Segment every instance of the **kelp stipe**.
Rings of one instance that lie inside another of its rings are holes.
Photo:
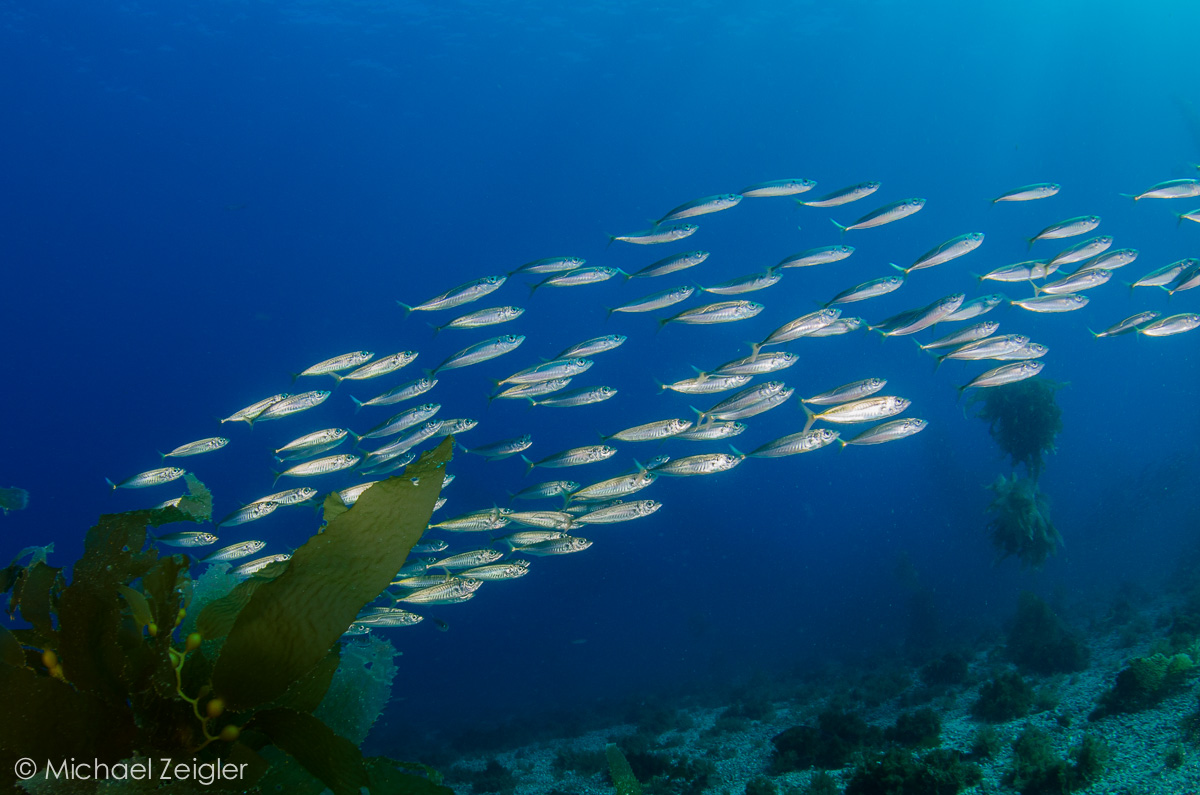
[[[191,634],[182,633],[193,586],[184,555],[159,558],[146,529],[177,521],[205,521],[211,518],[211,497],[199,482],[189,478],[190,495],[177,506],[103,516],[86,536],[84,553],[68,577],[42,561],[0,569],[0,589],[11,592],[9,612],[18,611],[31,628],[11,631],[0,626],[0,696],[7,718],[0,727],[0,785],[15,786],[14,763],[23,756],[35,760],[88,760],[110,765],[136,759],[192,765],[219,761],[237,767],[236,775],[206,783],[179,780],[130,782],[129,786],[178,793],[227,791],[359,793],[363,786],[376,795],[450,795],[434,771],[380,757],[364,758],[354,741],[341,737],[315,716],[341,659],[338,640],[361,609],[383,591],[426,526],[440,492],[454,440],[449,437],[401,474],[373,486],[348,510],[334,494],[326,500],[327,526],[297,550],[290,561],[271,565],[203,609]],[[60,785],[40,777],[25,785],[32,792]],[[75,781],[73,792],[93,792],[100,783]]]

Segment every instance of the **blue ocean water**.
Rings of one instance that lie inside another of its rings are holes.
[[[947,637],[968,637],[1010,615],[1021,588],[1084,605],[1106,601],[1120,582],[1158,583],[1195,544],[1197,337],[1094,339],[1088,334],[1139,310],[1195,311],[1196,298],[1117,284],[1198,250],[1200,229],[1174,218],[1195,200],[1133,203],[1120,195],[1196,174],[1200,137],[1190,45],[1200,11],[1188,3],[838,3],[267,2],[82,3],[0,1],[0,151],[5,152],[0,237],[5,273],[2,485],[29,489],[30,508],[0,518],[0,560],[28,545],[54,542],[57,563],[73,560],[98,513],[142,507],[179,493],[176,486],[112,493],[105,483],[158,465],[157,451],[220,432],[230,447],[185,463],[215,492],[219,516],[271,491],[271,450],[308,430],[339,425],[362,432],[392,412],[352,406],[492,332],[430,331],[421,312],[406,318],[399,306],[540,257],[571,255],[633,271],[669,253],[703,247],[713,255],[695,270],[651,280],[529,291],[518,276],[486,303],[525,305],[525,316],[494,331],[527,335],[517,352],[480,366],[445,372],[429,398],[444,405],[440,416],[480,418],[467,446],[532,432],[534,458],[717,400],[660,394],[656,385],[745,354],[745,342],[959,233],[986,232],[985,246],[964,259],[912,275],[900,292],[846,309],[874,321],[953,292],[986,293],[971,275],[1027,258],[1025,237],[1071,215],[1102,215],[1101,231],[1142,254],[1076,314],[1041,316],[1003,307],[987,317],[1051,347],[1043,376],[1059,382],[1065,426],[1040,482],[1066,545],[1040,573],[996,560],[985,531],[988,483],[1011,470],[981,422],[965,414],[954,389],[985,368],[949,362],[937,371],[909,340],[861,334],[789,344],[802,361],[779,377],[805,395],[864,377],[884,377],[930,428],[896,444],[745,463],[713,478],[662,479],[645,494],[665,504],[651,519],[585,531],[596,544],[580,555],[535,560],[524,580],[489,584],[469,603],[426,611],[448,623],[387,632],[403,653],[395,700],[373,741],[386,751],[412,742],[412,734],[577,710],[682,686],[704,687],[887,651],[904,642],[914,577],[933,595]],[[709,327],[658,326],[653,316],[606,316],[605,308],[677,284],[709,284],[762,269],[799,250],[842,242],[830,218],[846,223],[886,201],[923,196],[925,210],[892,226],[846,234],[857,253],[845,262],[786,272],[780,285],[750,296],[768,307],[753,321]],[[830,210],[798,207],[788,199],[748,199],[731,211],[698,219],[701,232],[681,243],[646,248],[605,243],[687,200],[785,176],[816,179],[816,194],[868,179],[883,185],[869,200]],[[417,364],[376,384],[342,384],[320,409],[275,424],[219,426],[214,419],[291,386],[289,372],[351,349],[421,351]],[[602,405],[558,410],[484,401],[493,380],[605,332],[630,336],[576,384],[613,385],[620,395]],[[460,453],[444,516],[492,505],[542,474],[589,482],[630,470],[633,458],[726,450],[724,446],[626,445],[606,464],[526,475],[519,459],[490,463]],[[293,507],[229,536],[264,538],[275,553],[304,542],[319,517]],[[793,402],[751,421],[740,450],[799,429],[804,417]],[[1058,197],[1024,204],[990,205],[990,198],[1024,183],[1061,182]],[[326,491],[354,480],[330,477],[313,483]]]

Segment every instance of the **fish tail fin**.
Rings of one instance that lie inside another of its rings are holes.
[[[295,383],[297,379],[301,376],[301,373],[295,372],[291,372],[293,373],[289,373],[291,379],[291,383]]]
[[[614,241],[618,238],[614,235],[605,233],[608,239],[608,243],[606,245],[606,249],[610,247]]]
[[[105,480],[106,483],[111,486],[112,490],[116,491],[115,490],[119,487],[112,480],[106,477]]]
[[[1089,333],[1094,337],[1092,338],[1099,338],[1101,335],[1093,330],[1089,327],[1085,327]]]
[[[746,458],[746,455],[731,443],[728,446],[734,455],[742,459]]]
[[[405,313],[405,319],[414,309],[413,307],[398,300],[396,302],[400,307],[404,309]]]
[[[670,322],[672,318],[667,318],[658,320],[658,325],[655,331],[656,336],[660,332],[666,324]]]
[[[832,224],[839,229],[841,235],[844,237],[844,235],[848,229],[848,227],[840,224],[836,220],[830,219]]]
[[[617,309],[612,307],[603,307],[606,309],[605,322],[607,322],[613,313]]]
[[[811,429],[816,420],[816,414],[805,404],[801,402],[801,407],[804,411],[806,416],[806,422],[802,432],[806,432]]]
[[[528,286],[530,287],[529,298],[532,298],[537,289],[541,286],[542,282],[537,282]]]
[[[633,462],[637,471],[642,472],[647,471],[646,467],[642,464],[636,459],[634,459]]]
[[[622,269],[618,267],[613,269],[618,273],[624,276],[627,281],[632,278],[632,275]]]
[[[904,268],[893,263],[888,262],[888,265],[898,271],[902,273],[906,276],[910,273],[911,268]]]
[[[708,290],[697,282],[693,282],[696,288],[703,292],[707,292]]]
[[[527,477],[532,470],[537,465],[529,459],[522,453],[520,456],[527,466],[525,474]]]
[[[751,363],[756,362],[759,352],[765,343],[757,343],[751,342],[749,343],[751,350]]]
[[[1176,214],[1177,222],[1177,228],[1181,226],[1185,214],[1183,213]]]
[[[443,326],[437,326],[432,323],[427,323],[427,325],[433,329],[432,338],[436,338],[440,332]]]
[[[838,451],[839,453],[845,450],[850,443],[844,440],[839,437],[836,441],[841,445]]]
[[[1123,193],[1118,194],[1123,197],[1132,199],[1134,202],[1138,202],[1138,196],[1133,194]]]
[[[957,391],[956,403],[961,402],[961,398],[965,391],[969,386],[969,384],[956,387]]]
[[[531,397],[524,398],[529,401],[529,410],[540,404],[537,400]]]
[[[1031,250],[1033,243],[1037,240],[1036,236],[1032,237],[1026,238],[1027,246],[1027,251]]]
[[[706,412],[700,410],[693,406],[688,406],[697,416],[696,427],[699,428],[704,422],[707,416]]]
[[[334,378],[335,382],[333,389],[336,389],[336,386],[340,384],[344,379],[346,377],[336,373],[330,373],[329,375]]]
[[[282,475],[282,472],[271,470],[274,475],[273,484],[273,488],[277,483],[279,479]]]
[[[941,365],[948,355],[949,354],[936,355],[938,354],[933,354],[935,359],[933,371],[935,373],[937,372]]]
[[[351,395],[350,398],[354,402],[355,406],[355,414],[363,407],[363,402],[355,397]]]
[[[160,463],[165,462],[165,458],[168,456],[160,451],[156,450],[156,452],[160,457]]]

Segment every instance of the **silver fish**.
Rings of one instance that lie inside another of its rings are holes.
[[[687,202],[671,210],[656,222],[656,226],[673,221],[699,216],[725,210],[737,205],[744,198],[739,194],[719,194]]]
[[[733,300],[714,303],[682,311],[668,318],[659,320],[659,327],[674,322],[696,325],[705,325],[740,321],[755,317],[764,309],[763,305],[752,301],[742,300]]]
[[[452,435],[459,435],[467,432],[477,427],[479,421],[471,418],[455,418],[441,421],[440,425],[433,437],[442,437]]]
[[[1159,183],[1139,194],[1133,196],[1134,201],[1145,199],[1160,199],[1187,198],[1200,196],[1200,180],[1194,179],[1177,179]]]
[[[1199,209],[1177,214],[1177,225],[1181,224],[1183,220],[1187,220],[1200,223],[1200,209]]]
[[[520,547],[513,551],[538,556],[569,554],[582,551],[590,547],[593,543],[587,538],[567,536],[557,539],[548,540]]]
[[[277,502],[267,501],[251,503],[226,517],[215,526],[219,527],[234,526],[257,520],[273,513],[279,506]]]
[[[512,549],[549,540],[564,538],[567,534],[559,531],[537,530],[521,530],[509,534],[496,540],[508,545]]]
[[[694,378],[681,380],[672,384],[659,383],[660,389],[665,390],[670,390],[684,394],[712,394],[739,388],[744,386],[750,382],[752,375],[702,375]]]
[[[656,474],[673,477],[693,476],[714,474],[727,471],[735,467],[743,461],[745,456],[720,453],[709,453],[684,457],[673,460],[655,470]]]
[[[594,510],[575,518],[579,524],[609,524],[625,522],[651,515],[661,508],[662,504],[653,500],[637,500]]]
[[[317,476],[353,468],[361,460],[359,456],[346,454],[341,454],[321,458],[299,464],[277,474],[276,481],[280,477],[306,477]]]
[[[714,421],[700,425],[689,431],[676,435],[673,439],[691,441],[706,441],[726,439],[734,437],[745,431],[746,425],[739,422],[718,422]]]
[[[1153,337],[1161,337],[1170,336],[1190,331],[1200,326],[1200,314],[1189,313],[1174,315],[1157,320],[1138,329],[1138,333]]]
[[[448,532],[483,532],[501,529],[507,525],[513,512],[511,510],[494,508],[486,510],[475,511],[448,519],[438,523],[429,525],[429,529],[441,530]]]
[[[925,204],[925,199],[919,198],[911,198],[890,203],[867,214],[850,224],[845,226],[831,219],[832,223],[843,233],[853,230],[873,228],[891,223],[914,214],[922,209]]]
[[[417,457],[415,452],[395,450],[384,454],[380,453],[372,454],[369,465],[365,462],[359,473],[365,477],[377,477],[394,471],[411,463]]]
[[[528,398],[533,406],[560,407],[572,407],[588,405],[608,400],[615,396],[619,390],[606,386],[586,387],[573,389],[551,398],[546,398],[539,400]]]
[[[958,310],[943,318],[941,322],[951,322],[972,319],[987,313],[1007,300],[1003,294],[990,294],[963,303]]]
[[[207,563],[240,559],[256,553],[265,547],[265,542],[260,540],[248,540],[219,549],[202,558],[201,562]]]
[[[1125,248],[1104,252],[1081,264],[1076,273],[1080,273],[1089,270],[1105,269],[1111,271],[1125,266],[1136,260],[1139,255],[1139,249]]]
[[[559,360],[585,357],[612,350],[622,345],[627,339],[626,335],[612,334],[587,340],[572,346],[559,353],[555,358]]]
[[[906,275],[911,271],[933,267],[960,257],[975,250],[983,243],[984,233],[970,233],[953,238],[930,250],[920,257],[910,266],[904,270]]]
[[[391,405],[417,397],[429,391],[438,383],[438,379],[427,376],[404,384],[394,388],[366,401],[362,401],[351,395],[351,400],[356,404],[356,411],[365,406],[374,406]]]
[[[482,548],[452,555],[438,560],[430,565],[430,569],[439,569],[447,571],[458,568],[466,568],[493,563],[503,557],[504,553],[490,548]]]
[[[1164,287],[1172,283],[1186,269],[1198,262],[1194,259],[1182,259],[1152,271],[1131,284],[1130,287],[1157,286]]]
[[[637,232],[626,235],[609,235],[609,244],[615,241],[620,241],[640,245],[650,245],[671,242],[685,238],[696,232],[699,227],[694,224],[684,224],[665,227],[657,227],[653,229]]]
[[[982,388],[999,386],[1027,379],[1035,376],[1044,368],[1044,362],[1038,361],[1022,361],[1011,364],[1004,365],[988,371],[980,375],[967,384],[958,387],[959,396],[966,390],[972,388]]]
[[[1082,290],[1086,290],[1107,283],[1112,277],[1111,271],[1104,269],[1092,269],[1078,272],[1044,285],[1039,288],[1035,287],[1035,292],[1053,295],[1069,294]]]
[[[453,288],[418,305],[413,306],[397,301],[400,306],[405,309],[406,314],[416,311],[435,311],[453,308],[479,299],[499,289],[507,281],[507,276],[487,276]]]
[[[839,293],[823,305],[827,307],[841,303],[852,303],[888,294],[900,288],[905,282],[905,275],[895,275],[869,281],[847,289]]]
[[[420,423],[428,420],[440,411],[441,404],[433,403],[426,403],[405,410],[397,414],[358,437],[361,440],[384,438],[398,433]]]
[[[557,497],[568,497],[580,488],[580,484],[574,481],[564,480],[557,480],[542,483],[528,487],[510,495],[514,499],[547,499]]]
[[[711,420],[728,421],[749,418],[763,413],[783,404],[794,394],[794,388],[788,388],[782,391],[745,406],[736,409],[720,411],[711,411],[700,416],[705,420]]]
[[[165,454],[160,454],[161,458],[172,457],[186,457],[205,453],[217,450],[227,446],[229,439],[222,437],[210,437],[182,445]]]
[[[368,453],[364,464],[369,465],[374,465],[380,461],[382,456],[396,455],[405,453],[425,441],[436,435],[441,425],[441,421],[431,420],[423,423],[384,446]]]
[[[1102,332],[1098,333],[1090,331],[1095,338],[1117,336],[1136,331],[1141,326],[1155,320],[1161,316],[1161,312],[1153,311],[1143,311],[1135,314],[1111,326]]]
[[[712,417],[718,419],[724,419],[718,415],[739,410],[760,402],[768,398],[781,393],[788,389],[782,381],[768,381],[742,390],[715,405],[706,412],[700,413],[702,417]]]
[[[275,420],[314,408],[324,402],[331,393],[323,390],[316,390],[291,396],[272,404],[256,417],[252,422]]]
[[[782,279],[782,274],[773,268],[769,268],[764,272],[740,277],[709,287],[699,287],[706,292],[719,295],[735,295],[758,291],[773,286]]]
[[[947,359],[960,360],[976,360],[991,359],[1020,349],[1029,343],[1029,338],[1024,335],[1014,334],[987,338],[963,345],[948,353],[938,356],[938,364]]]
[[[510,334],[491,338],[470,346],[452,355],[431,371],[430,375],[433,376],[444,370],[460,368],[484,362],[511,352],[521,345],[525,339],[525,335],[514,335]]]
[[[150,470],[137,474],[119,483],[115,483],[106,478],[106,482],[115,490],[119,488],[145,488],[164,484],[183,477],[186,473],[184,469],[176,467],[164,467]]]
[[[559,273],[577,269],[583,267],[586,263],[585,258],[575,257],[554,257],[535,260],[524,264],[509,273],[510,277],[517,274],[536,274]]]
[[[1045,356],[1048,351],[1048,347],[1041,344],[1030,342],[1015,350],[993,356],[992,359],[1000,361],[1021,361],[1035,359]]]
[[[1044,260],[1032,260],[1001,267],[979,277],[980,281],[989,280],[1007,283],[1012,283],[1044,278],[1058,270],[1058,265],[1051,266]]]
[[[999,329],[999,322],[987,321],[945,335],[927,344],[918,344],[921,350],[934,350],[947,347],[956,346],[984,339],[994,334]]]
[[[689,286],[682,286],[649,295],[607,310],[606,318],[615,313],[636,313],[653,311],[674,305],[690,298],[696,288]]]
[[[901,336],[916,333],[941,321],[959,309],[965,300],[965,294],[959,293],[939,299],[923,308],[886,320],[877,326],[868,327],[874,330],[879,330],[885,336]]]
[[[674,419],[661,420],[643,424],[625,429],[610,435],[600,434],[601,441],[613,439],[624,442],[658,441],[685,432],[693,426],[692,421]]]
[[[293,453],[327,445],[331,443],[340,443],[351,433],[347,430],[342,428],[328,428],[304,435],[291,441],[280,448],[275,450],[274,454],[279,457],[281,453]]]
[[[336,356],[322,361],[309,367],[301,372],[293,374],[293,381],[300,377],[324,375],[332,375],[338,378],[337,373],[344,370],[356,368],[366,363],[374,357],[374,353],[369,351],[358,351]]]
[[[211,533],[200,531],[183,531],[156,536],[155,540],[164,545],[175,547],[190,548],[211,545],[217,541],[218,537]]]
[[[855,331],[859,330],[865,327],[865,321],[859,317],[853,317],[849,318],[840,318],[827,325],[809,332],[806,336],[812,338],[820,338],[834,336],[838,336]]]
[[[838,404],[818,414],[814,413],[805,404],[801,404],[808,418],[804,430],[808,430],[817,421],[824,421],[839,424],[851,424],[874,421],[892,417],[905,411],[912,402],[907,399],[894,396],[873,396],[846,403]]]
[[[256,500],[253,503],[275,502],[282,506],[290,506],[300,504],[312,499],[318,493],[316,489],[309,487],[297,487],[275,493]]]
[[[571,529],[577,519],[571,514],[558,511],[524,511],[512,513],[507,517],[510,522],[521,526],[558,531],[567,531]]]
[[[796,354],[785,352],[769,352],[765,354],[761,353],[756,357],[750,356],[732,360],[721,365],[709,374],[702,375],[718,376],[733,375],[758,375],[776,372],[789,368],[795,364],[799,358]]]
[[[1076,236],[1088,233],[1098,227],[1101,221],[1098,215],[1076,217],[1050,225],[1026,240],[1030,246],[1040,240],[1052,240]]]
[[[441,584],[411,592],[404,596],[400,597],[395,601],[415,604],[451,604],[464,602],[473,597],[483,581],[469,578],[454,577]]]
[[[789,196],[809,191],[816,186],[817,182],[807,179],[785,179],[756,183],[739,191],[740,195],[747,198]]]
[[[556,392],[567,387],[572,379],[568,377],[562,377],[544,381],[520,384],[515,385],[496,394],[490,395],[488,399],[489,404],[493,399],[529,399]]]
[[[527,465],[527,474],[536,467],[561,468],[582,465],[606,460],[616,454],[617,449],[606,445],[592,445],[568,449],[534,462],[523,455],[521,456]]]
[[[389,374],[405,367],[417,358],[418,353],[413,351],[402,351],[371,362],[356,369],[342,377],[343,380],[367,380]]]
[[[839,438],[840,432],[829,429],[813,429],[784,436],[762,445],[745,456],[753,458],[777,458],[806,453],[823,448]]]
[[[854,253],[855,248],[847,245],[838,245],[809,249],[789,256],[780,261],[774,268],[784,268],[807,267],[844,260]]]
[[[802,403],[817,405],[834,405],[849,402],[870,396],[882,390],[887,384],[886,379],[876,378],[871,378],[853,382],[819,394],[807,399],[801,399]]]
[[[595,502],[625,497],[635,493],[649,486],[656,480],[657,476],[653,471],[641,470],[635,473],[616,477],[593,484],[577,491],[570,496],[570,503]]]
[[[676,272],[696,266],[705,261],[710,255],[708,251],[698,250],[669,256],[659,260],[631,274],[628,278],[645,278],[656,277]]]
[[[992,200],[992,204],[1000,202],[1020,202],[1047,198],[1057,194],[1062,187],[1056,183],[1037,183],[1017,188],[1007,192]]]
[[[280,553],[260,558],[240,564],[229,569],[228,574],[237,577],[247,577],[257,573],[271,564],[285,562],[291,559],[292,555],[289,553]]]
[[[811,334],[815,331],[837,320],[841,314],[841,310],[836,308],[824,308],[792,320],[776,329],[765,339],[760,343],[751,345],[751,358],[756,357],[762,347],[789,342]]]
[[[795,200],[799,205],[814,207],[827,207],[838,206],[858,200],[867,196],[879,189],[880,183],[875,181],[861,183],[832,192],[816,199],[808,200]]]
[[[354,623],[360,626],[371,627],[395,627],[412,626],[423,620],[423,616],[398,608],[373,608],[359,614],[356,618]]]
[[[371,481],[347,488],[337,492],[339,497],[346,506],[352,506],[358,500],[362,493],[379,481]]]
[[[1071,295],[1053,295],[1030,299],[1010,301],[1011,304],[1033,312],[1044,313],[1058,313],[1072,311],[1083,308],[1089,300],[1086,296],[1070,294]]]
[[[670,461],[672,457],[669,455],[662,454],[651,459],[644,465],[639,464],[635,459],[635,465],[641,471],[654,471]]]
[[[221,423],[237,421],[244,421],[252,425],[254,420],[270,406],[283,400],[290,397],[289,393],[281,393],[259,401],[236,412],[232,415],[224,419],[220,420]]]
[[[528,449],[532,444],[531,434],[526,434],[520,437],[500,441],[470,449],[463,447],[464,452],[480,455],[491,460],[499,460],[516,455]]]
[[[1059,267],[1089,259],[1106,250],[1112,245],[1112,236],[1099,236],[1087,240],[1061,252],[1049,261],[1048,266],[1055,266]]]
[[[435,540],[423,541],[413,545],[409,554],[426,554],[443,552],[450,547],[447,541],[439,539]]]
[[[840,440],[843,448],[850,445],[870,445],[884,443],[907,437],[918,433],[927,427],[927,420],[912,418],[905,418],[890,421],[871,428],[848,440]]]
[[[528,573],[530,565],[528,561],[520,560],[512,560],[507,562],[474,567],[464,570],[460,574],[464,577],[485,581],[496,581],[516,579]]]
[[[442,325],[433,327],[435,336],[443,329],[471,329],[495,325],[513,320],[521,316],[525,311],[522,307],[510,306],[486,308],[460,316]]]
[[[525,369],[497,382],[497,386],[508,384],[531,384],[561,378],[569,378],[579,375],[591,368],[594,362],[585,358],[573,358],[571,359],[556,359]]]
[[[530,297],[542,286],[565,287],[586,285],[599,283],[609,280],[618,273],[624,273],[620,269],[609,267],[584,267],[561,274],[556,274],[548,276],[540,282],[530,286]]]

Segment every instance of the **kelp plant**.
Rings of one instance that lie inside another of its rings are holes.
[[[1033,378],[985,390],[973,397],[971,405],[983,403],[975,415],[989,423],[989,432],[1005,454],[1010,457],[1013,467],[1023,463],[1029,476],[1036,481],[1044,467],[1044,455],[1054,452],[1055,438],[1062,428],[1061,410],[1055,399],[1055,392],[1062,385],[1040,378]]]
[[[988,509],[991,515],[988,527],[992,542],[1002,558],[1016,556],[1025,568],[1040,569],[1063,541],[1049,517],[1048,501],[1033,479],[1014,476],[1009,479],[1002,475],[988,487],[997,494]]]
[[[12,631],[0,626],[0,703],[5,707],[0,732],[0,784],[8,791],[28,770],[14,764],[31,759],[38,775],[23,784],[30,792],[106,792],[157,790],[180,794],[218,791],[359,794],[363,787],[375,795],[452,795],[432,770],[379,757],[365,758],[356,745],[315,717],[339,665],[339,639],[363,607],[383,592],[425,529],[441,489],[453,442],[450,437],[401,474],[373,485],[348,510],[335,493],[325,498],[326,527],[295,551],[290,561],[272,564],[201,609],[195,631],[185,636],[180,628],[193,594],[186,555],[158,556],[146,529],[177,521],[208,521],[212,499],[202,484],[189,476],[191,496],[170,507],[103,516],[86,536],[84,553],[68,575],[38,558],[0,570],[0,593],[11,591],[9,607],[31,627]],[[82,776],[58,765],[85,763]]]

